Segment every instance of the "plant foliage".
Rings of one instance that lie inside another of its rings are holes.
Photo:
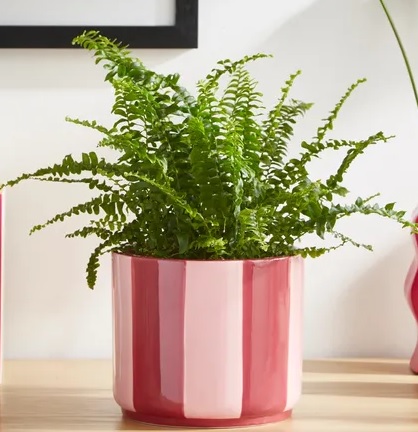
[[[343,185],[344,177],[354,160],[370,146],[389,140],[381,131],[359,142],[326,138],[343,106],[353,91],[365,80],[360,80],[351,86],[318,129],[312,141],[302,141],[300,155],[291,158],[287,156],[295,125],[312,105],[289,97],[292,86],[300,71],[291,76],[282,89],[277,104],[269,110],[263,107],[261,94],[247,67],[247,63],[267,57],[261,54],[245,57],[238,61],[224,60],[204,79],[198,83],[195,97],[180,85],[178,74],[162,75],[150,70],[117,41],[112,41],[97,32],[89,31],[76,38],[73,43],[93,52],[97,63],[102,63],[107,72],[106,79],[114,88],[115,98],[112,113],[117,117],[112,127],[105,127],[93,121],[67,119],[73,123],[94,129],[103,135],[97,147],[113,149],[118,155],[115,161],[107,160],[95,152],[85,153],[78,159],[69,154],[58,164],[23,175],[1,187],[13,186],[27,179],[84,184],[98,192],[97,196],[33,228],[32,233],[52,224],[80,214],[93,215],[89,225],[72,233],[68,237],[97,236],[101,242],[93,252],[87,266],[87,280],[90,287],[95,285],[100,256],[109,251],[156,257],[199,259],[238,259],[296,255],[316,257],[347,243],[368,248],[335,231],[338,220],[354,214],[374,214],[392,219],[416,232],[416,226],[404,219],[405,213],[394,209],[393,203],[382,206],[372,203],[373,197],[366,199],[358,198],[351,204],[341,204],[339,198],[347,195],[348,191]],[[309,178],[308,165],[325,150],[342,150],[347,152],[335,173],[323,181]],[[315,234],[323,239],[328,233],[338,242],[326,247],[303,247],[299,241],[309,234]]]

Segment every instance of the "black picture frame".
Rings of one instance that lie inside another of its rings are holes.
[[[94,26],[22,26],[18,25],[8,26],[0,26],[0,48],[72,48],[71,40],[86,30],[97,30],[107,37],[117,39],[132,48],[198,48],[198,0],[176,0],[175,21],[175,26]]]

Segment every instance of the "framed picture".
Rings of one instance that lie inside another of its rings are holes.
[[[97,30],[107,37],[117,39],[132,48],[197,48],[198,42],[198,0],[0,0],[0,48],[72,48],[71,40],[86,30]]]

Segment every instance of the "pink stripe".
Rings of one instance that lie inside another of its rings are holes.
[[[239,261],[227,262],[192,262],[187,262],[185,308],[185,345],[184,410],[186,418],[221,419],[241,417],[243,384],[242,357],[242,330],[243,310],[242,283],[243,263]]]
[[[278,259],[267,261],[246,261],[244,266],[244,371],[243,418],[258,416],[270,417],[283,412],[286,408],[289,319],[289,292],[288,281],[289,259]]]
[[[184,321],[185,269],[186,265],[184,261],[167,261],[159,260],[159,287],[160,349],[161,396],[161,400],[165,406],[166,413],[171,417],[184,418],[183,408],[184,358]]]
[[[114,394],[115,399],[119,405],[129,410],[134,410],[133,395],[133,364],[132,331],[132,293],[131,270],[131,258],[127,256],[112,254],[113,268],[113,294],[114,316]]]
[[[295,406],[301,395],[302,387],[302,368],[303,355],[302,338],[303,316],[303,261],[301,257],[293,257],[290,262],[290,295],[289,340],[288,367],[286,411],[291,409]]]

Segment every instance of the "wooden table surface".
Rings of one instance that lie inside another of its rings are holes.
[[[307,361],[305,365],[303,397],[294,412],[293,419],[277,424],[259,427],[253,427],[241,430],[275,432],[418,432],[418,377],[410,373],[406,362],[386,360],[342,360],[326,361]],[[113,400],[111,387],[112,381],[112,367],[109,361],[10,361],[5,363],[4,380],[0,394],[0,431],[28,431],[32,432],[43,431],[135,431],[172,430],[140,424],[122,419],[119,409]]]

